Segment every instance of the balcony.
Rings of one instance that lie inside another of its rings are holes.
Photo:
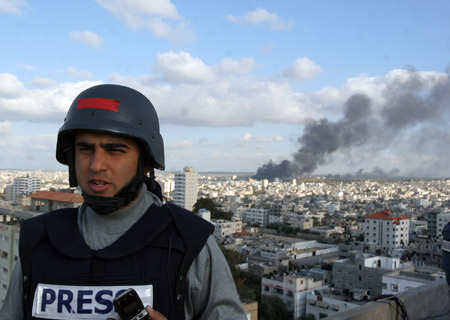
[[[427,320],[425,319],[439,320],[450,319],[450,288],[447,284],[445,279],[441,279],[402,293],[397,296],[403,303],[409,320]],[[402,312],[394,300],[385,300],[371,302],[363,306],[334,315],[327,318],[333,320],[369,320],[392,319],[407,319],[402,317]]]

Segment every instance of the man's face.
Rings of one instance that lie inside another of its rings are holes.
[[[110,197],[115,195],[136,175],[137,171],[138,160],[140,155],[139,145],[133,140],[123,136],[115,135],[105,133],[86,131],[79,131],[75,137],[75,167],[77,180],[82,190],[86,193],[93,195]]]

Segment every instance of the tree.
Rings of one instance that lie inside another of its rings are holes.
[[[197,212],[201,209],[205,209],[209,211],[211,214],[211,219],[218,220],[231,220],[233,213],[231,212],[225,212],[221,210],[218,210],[214,202],[211,198],[201,198],[197,200],[198,201],[194,204],[193,211],[193,212]]]
[[[258,319],[263,320],[281,319],[286,320],[293,320],[293,315],[288,311],[286,306],[278,296],[272,296],[270,297],[264,297],[264,298],[258,309]]]
[[[199,198],[196,203],[195,203],[193,208],[193,212],[197,212],[201,209],[203,208],[211,212],[211,214],[215,213],[216,211],[216,207],[213,200],[210,198]]]

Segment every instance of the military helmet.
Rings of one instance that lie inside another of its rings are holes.
[[[67,150],[73,149],[74,133],[78,130],[91,130],[123,135],[137,139],[144,148],[146,165],[153,168],[165,170],[163,138],[160,134],[157,114],[151,102],[140,92],[125,86],[109,84],[104,84],[89,88],[79,94],[75,99],[69,109],[63,124],[58,133],[56,152],[56,158],[61,164],[69,165],[69,154]]]

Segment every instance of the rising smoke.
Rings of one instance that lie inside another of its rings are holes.
[[[301,148],[292,155],[292,160],[284,160],[278,164],[271,160],[258,169],[254,178],[259,179],[290,178],[312,173],[320,166],[332,160],[332,154],[341,149],[351,151],[370,146],[373,153],[387,148],[396,140],[400,140],[404,143],[413,144],[417,151],[430,152],[435,155],[448,156],[448,152],[443,152],[443,146],[450,148],[450,134],[446,133],[449,127],[450,105],[450,80],[448,75],[439,77],[423,77],[420,73],[413,71],[405,72],[408,77],[400,76],[389,83],[383,93],[384,104],[378,113],[374,114],[372,99],[366,94],[354,94],[343,104],[343,118],[333,123],[325,118],[318,120],[311,120],[305,125],[303,133],[297,140]],[[375,168],[371,173],[381,175],[398,174],[401,170],[393,169],[387,174],[379,168]],[[355,174],[362,174],[365,169],[359,169]],[[432,163],[424,164],[433,167]]]

